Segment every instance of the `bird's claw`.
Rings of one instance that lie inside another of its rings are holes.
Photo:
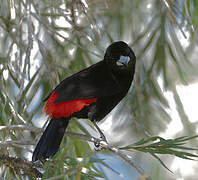
[[[106,137],[103,135],[101,135],[100,139],[96,139],[94,143],[95,147],[94,148],[95,151],[101,151],[103,148],[101,145],[102,140],[103,141],[107,143]]]
[[[100,141],[104,141],[107,142],[106,138],[102,132],[100,135]]]

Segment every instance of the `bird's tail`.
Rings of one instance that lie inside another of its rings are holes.
[[[40,139],[33,153],[32,160],[33,161],[35,161],[39,159],[45,159],[50,157],[51,156],[55,155],[59,148],[60,144],[65,132],[65,128],[66,129],[69,122],[69,119],[63,118],[59,118],[55,119],[51,119],[51,120],[48,125]]]

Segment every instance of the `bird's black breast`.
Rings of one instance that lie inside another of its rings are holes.
[[[86,106],[80,111],[73,114],[72,117],[81,118],[87,118],[91,120],[92,121],[99,121],[105,117],[122,99],[125,95],[124,93],[123,93],[112,96],[99,98],[98,98],[97,102],[93,102],[91,105],[87,106]]]

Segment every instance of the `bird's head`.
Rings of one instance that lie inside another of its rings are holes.
[[[130,73],[134,74],[135,68],[136,57],[133,51],[126,43],[122,41],[118,41],[113,43],[107,48],[104,59],[107,63],[109,67],[114,73],[119,74],[126,74]]]

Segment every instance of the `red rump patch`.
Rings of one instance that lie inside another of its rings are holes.
[[[88,106],[93,102],[96,102],[97,100],[97,98],[89,99],[83,99],[67,101],[58,103],[54,103],[54,101],[58,98],[58,94],[54,91],[50,96],[43,110],[47,114],[52,118],[68,117],[72,115],[74,113],[80,111],[83,107]]]

